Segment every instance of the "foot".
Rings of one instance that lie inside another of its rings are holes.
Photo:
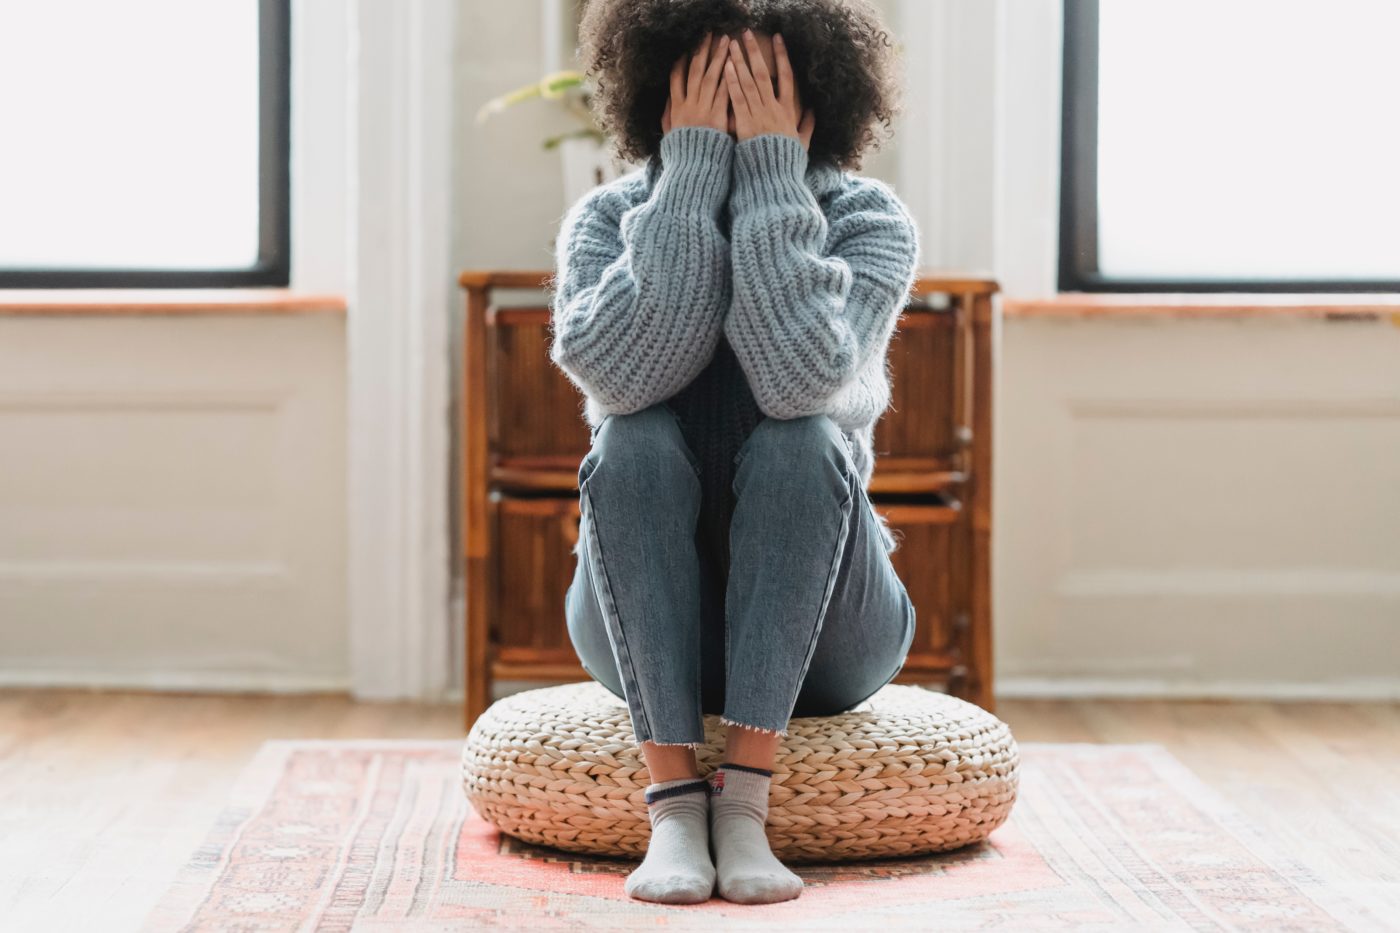
[[[707,822],[709,784],[702,778],[688,778],[647,785],[646,796],[652,832],[644,860],[627,878],[624,887],[625,892],[634,899],[670,904],[688,904],[707,901],[714,892],[716,871],[710,855]]]
[[[802,879],[784,866],[772,852],[764,829],[767,818],[771,771],[725,763],[710,777],[710,838],[714,849],[719,894],[726,900],[744,904],[772,903],[797,898],[803,890]]]

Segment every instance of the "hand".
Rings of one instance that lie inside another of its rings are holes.
[[[695,52],[689,56],[689,64],[687,69],[687,56],[681,56],[672,67],[670,78],[670,95],[662,116],[662,131],[667,134],[674,126],[709,126],[727,133],[729,97],[726,85],[720,80],[721,70],[729,53],[730,41],[723,35],[716,42],[712,33],[706,35]]]
[[[751,30],[746,29],[743,38],[749,63],[740,54],[731,54],[725,65],[726,81],[735,118],[738,139],[742,141],[766,133],[775,133],[797,138],[805,148],[809,148],[815,122],[813,111],[802,107],[785,45],[780,34],[773,35],[773,48],[778,77],[778,86],[775,94],[771,75]]]

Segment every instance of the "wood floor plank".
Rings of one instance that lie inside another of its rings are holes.
[[[7,930],[136,929],[219,813],[239,772],[264,740],[308,738],[462,738],[458,705],[360,704],[339,696],[225,696],[51,690],[0,690],[0,914]],[[1020,741],[1160,743],[1264,830],[1284,842],[1322,877],[1353,885],[1395,883],[1400,870],[1400,704],[1350,704],[1007,699],[998,710]]]

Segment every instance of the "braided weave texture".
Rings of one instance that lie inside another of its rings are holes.
[[[632,413],[680,395],[697,436],[732,437],[750,424],[756,412],[779,420],[826,413],[851,440],[857,472],[867,489],[874,470],[873,427],[891,403],[888,351],[901,311],[909,301],[919,254],[919,230],[904,204],[884,182],[846,172],[830,161],[811,162],[799,139],[768,133],[738,142],[712,127],[680,126],[668,131],[648,165],[590,191],[565,214],[556,243],[550,356],[584,395],[583,418],[594,429],[610,414]],[[747,404],[704,405],[681,393],[714,363],[703,395]],[[719,380],[745,380],[725,392]],[[895,539],[884,529],[886,547],[893,551]]]
[[[1006,724],[973,704],[916,686],[889,684],[855,709],[833,716],[792,718],[774,764],[766,831],[774,853],[785,862],[824,862],[922,854],[953,849],[982,840],[1005,821],[1015,801],[1019,779],[1017,746]],[[637,858],[644,856],[650,832],[644,795],[651,778],[633,734],[626,704],[594,681],[523,691],[495,702],[474,724],[465,743],[462,770],[465,794],[481,817],[519,840],[569,851]],[[707,742],[696,751],[702,778],[723,762],[725,728],[713,713],[705,718]]]

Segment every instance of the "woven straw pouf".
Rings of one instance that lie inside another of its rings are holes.
[[[983,709],[956,698],[915,686],[889,684],[855,709],[829,717],[792,717],[773,769],[767,835],[776,856],[787,862],[841,861],[940,852],[980,841],[1005,820],[1016,798],[1019,752],[1007,725]],[[464,745],[463,774],[465,793],[481,817],[512,837],[573,852],[642,858],[651,832],[643,792],[650,779],[624,702],[595,681],[522,691],[495,702],[474,724]],[[714,714],[705,716],[706,744],[696,751],[702,777],[722,763],[725,727]]]

